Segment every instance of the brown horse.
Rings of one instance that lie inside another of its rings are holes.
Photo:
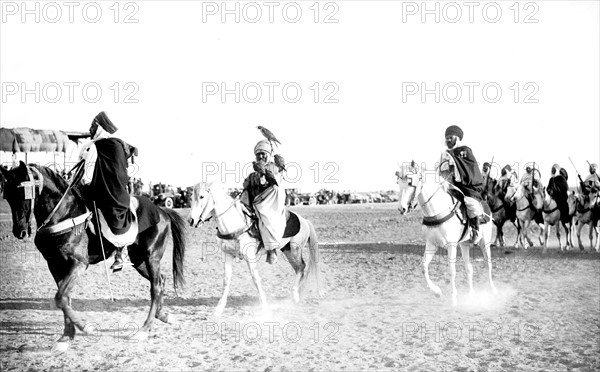
[[[492,213],[492,218],[497,231],[494,245],[504,247],[505,243],[503,229],[504,224],[508,221],[511,221],[517,230],[517,239],[515,240],[514,247],[517,248],[519,240],[518,239],[520,232],[520,226],[517,222],[516,217],[516,207],[515,203],[510,201],[510,199],[506,200],[506,195],[502,195],[502,191],[496,188],[497,181],[495,180],[490,181],[492,186],[488,191],[486,199]]]
[[[14,236],[22,240],[31,230],[32,219],[35,217],[38,228],[34,241],[37,248],[46,260],[51,273],[58,287],[54,300],[57,307],[63,311],[65,325],[63,334],[55,344],[53,350],[61,353],[67,350],[75,336],[76,328],[83,332],[94,332],[92,323],[86,323],[76,314],[71,306],[71,293],[79,276],[91,264],[96,264],[110,256],[116,248],[103,238],[104,254],[100,248],[97,237],[87,230],[83,234],[83,229],[87,227],[90,216],[80,192],[76,189],[70,189],[66,181],[51,169],[34,165],[25,165],[22,161],[19,166],[10,170],[0,169],[6,180],[4,196],[11,206]],[[158,224],[151,227],[138,234],[136,242],[128,247],[129,256],[134,267],[141,275],[150,281],[151,306],[145,323],[134,336],[139,339],[147,338],[154,317],[168,323],[173,320],[168,313],[163,312],[162,306],[165,281],[165,275],[161,273],[160,264],[167,246],[167,238],[170,232],[173,240],[173,274],[175,285],[183,284],[183,263],[185,248],[185,221],[177,213],[166,209],[158,208],[160,218]]]

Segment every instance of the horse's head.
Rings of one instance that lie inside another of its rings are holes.
[[[191,199],[191,205],[190,216],[188,220],[191,226],[197,227],[198,225],[207,221],[215,207],[214,199],[211,193],[211,185],[202,181],[194,186]]]
[[[2,174],[5,179],[4,192],[4,197],[8,202],[11,208],[13,223],[13,234],[17,239],[24,239],[27,235],[31,236],[32,230],[31,225],[33,211],[35,203],[35,199],[41,191],[43,187],[43,179],[40,172],[36,168],[29,166],[22,162],[20,162],[19,166],[9,170],[0,167]]]
[[[513,203],[515,199],[515,195],[517,194],[518,190],[523,188],[522,184],[517,186],[511,185],[509,185],[506,190],[506,193],[504,197],[504,201],[508,203]]]
[[[398,201],[399,199],[398,210],[404,215],[416,207],[417,202],[416,197],[422,184],[421,183],[421,176],[417,169],[417,168],[413,160],[409,166],[404,166],[401,170],[396,173],[398,178],[397,182],[399,186],[399,190]]]
[[[550,204],[551,198],[549,194],[546,191],[545,187],[541,186],[532,186],[533,190],[533,203],[533,207],[539,210],[543,208],[544,203],[549,204]]]

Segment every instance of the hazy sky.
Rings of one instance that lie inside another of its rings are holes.
[[[278,150],[290,164],[290,186],[309,191],[321,188],[364,190],[394,189],[397,163],[414,159],[433,169],[442,149],[444,129],[455,123],[465,130],[464,143],[472,148],[480,163],[493,160],[501,165],[536,161],[546,180],[553,162],[568,169],[570,185],[575,186],[575,172],[567,157],[573,159],[583,176],[588,173],[585,161],[600,162],[600,54],[599,1],[427,2],[427,13],[420,2],[385,1],[227,2],[228,14],[220,2],[181,1],[85,2],[27,2],[27,12],[20,2],[3,1],[0,29],[0,79],[2,83],[1,126],[86,131],[96,113],[104,109],[119,128],[119,136],[139,148],[137,177],[156,183],[160,181],[182,186],[217,177],[230,186],[241,185],[245,166],[253,160],[253,147],[261,136],[255,125],[267,126],[284,145]],[[2,153],[3,163],[11,157]]]

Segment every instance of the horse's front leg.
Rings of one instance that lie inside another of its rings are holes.
[[[596,224],[592,222],[592,224],[590,227],[590,235],[592,229],[594,230],[596,237],[596,246],[595,248],[596,252],[600,252],[600,229]],[[590,243],[591,241],[593,239],[590,239]]]
[[[469,250],[468,245],[462,244],[460,244],[462,254],[464,262],[469,288],[469,296],[472,297],[473,295],[473,269],[472,265],[470,261],[470,254]]]
[[[493,294],[497,294],[498,292],[493,281],[492,274],[492,269],[493,267],[492,262],[490,245],[486,243],[480,245],[484,259],[487,265],[488,271],[488,276],[491,290]]]
[[[221,316],[227,303],[227,299],[229,294],[231,282],[234,257],[228,253],[224,252],[223,253],[224,267],[223,288],[223,292],[221,297],[215,309],[214,314],[216,317]]]
[[[263,310],[267,310],[267,304],[266,295],[263,289],[262,290],[261,278],[257,269],[258,258],[256,254],[257,253],[251,254],[256,251],[253,248],[246,257],[247,264],[255,286],[258,292],[261,303]]]
[[[63,311],[65,326],[63,334],[56,342],[53,347],[52,351],[57,353],[64,352],[70,347],[70,341],[74,340],[75,332],[75,328],[85,332],[90,332],[90,324],[86,329],[86,324],[80,320],[72,308],[71,303],[70,293],[73,288],[80,273],[86,270],[86,264],[76,259],[72,258],[67,262],[48,262],[49,267],[53,275],[58,271],[60,266],[71,263],[67,273],[62,280],[58,279],[58,290],[55,296],[55,303],[58,308]]]
[[[424,260],[424,273],[427,285],[434,292],[436,296],[441,297],[442,293],[441,289],[430,280],[429,274],[428,267],[435,254],[437,250],[437,246],[428,241],[427,240],[425,249]]]
[[[514,249],[517,249],[519,244],[519,240],[521,232],[521,228],[520,225],[519,220],[516,220],[516,224],[514,221],[513,224],[517,230],[517,234],[516,239],[514,245],[513,244]]]
[[[594,249],[593,238],[594,238],[594,234],[595,232],[597,236],[598,234],[597,227],[594,226],[592,221],[592,223],[589,223],[589,234],[590,246],[590,250]],[[583,247],[580,240],[580,248],[583,249]]]
[[[559,248],[562,253],[563,249],[564,251],[561,240],[560,228],[562,223],[559,220],[556,224],[556,235],[558,240]],[[565,229],[566,231],[566,226],[565,228],[563,224],[563,226]]]
[[[547,242],[549,237],[550,231],[550,226],[547,221],[546,223],[545,221],[542,231],[544,237],[543,248],[543,252],[541,253],[545,253],[547,248]]]
[[[578,243],[580,250],[584,250],[584,247],[581,240],[581,231],[584,225],[580,220],[576,228],[576,235]],[[591,227],[590,230],[590,243],[591,243],[592,231]],[[590,248],[592,249],[592,244],[590,244],[591,246]]]
[[[530,221],[525,221],[521,230],[520,239],[521,246],[525,249],[528,249],[530,246],[530,239],[528,235],[529,231]]]
[[[453,307],[457,307],[457,300],[456,277],[456,259],[457,249],[456,244],[452,243],[447,244],[448,255],[448,259],[450,278],[451,289],[452,291],[451,298]]]

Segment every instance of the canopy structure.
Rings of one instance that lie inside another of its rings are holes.
[[[0,151],[5,151],[14,153],[21,152],[59,152],[66,153],[69,139],[77,143],[78,139],[89,137],[89,133],[67,132],[52,130],[39,130],[27,128],[0,128]]]

